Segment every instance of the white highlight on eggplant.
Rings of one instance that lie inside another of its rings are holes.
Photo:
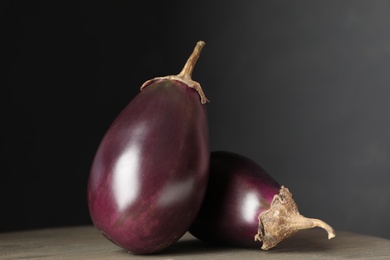
[[[244,198],[243,199],[243,207],[241,207],[242,211],[242,215],[245,221],[250,223],[253,222],[253,219],[257,212],[260,205],[260,203],[257,197],[256,192],[248,192]]]
[[[138,137],[143,135],[146,128],[142,125],[140,125],[133,129],[134,133],[132,133],[132,142],[129,146],[128,150],[123,153],[118,160],[114,168],[113,177],[114,192],[115,200],[120,211],[131,205],[136,198],[139,192],[140,183],[139,176],[139,170],[141,158],[140,153],[140,148],[139,143],[142,141]]]
[[[158,201],[158,205],[162,206],[166,206],[168,205],[177,203],[181,201],[187,201],[186,198],[191,195],[193,190],[195,179],[194,177],[190,177],[180,182],[170,184],[165,187],[160,194],[159,200]]]

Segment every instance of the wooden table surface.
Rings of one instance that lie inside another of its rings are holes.
[[[145,259],[242,259],[321,259],[390,259],[390,240],[382,238],[339,231],[334,239],[328,240],[326,234],[323,230],[317,229],[302,231],[281,243],[276,247],[268,251],[264,251],[259,248],[249,249],[216,247],[210,246],[196,239],[187,233],[177,242],[162,252],[153,255],[143,256],[131,255],[107,240],[92,226],[82,226],[80,227],[67,227],[5,233],[0,233],[0,259]]]

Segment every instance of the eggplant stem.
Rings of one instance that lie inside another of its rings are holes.
[[[318,219],[312,218],[307,218],[301,215],[295,215],[291,220],[290,227],[295,230],[300,230],[309,229],[317,227],[324,229],[328,234],[328,239],[335,237],[335,232],[333,228],[329,225],[323,221]]]
[[[192,53],[185,64],[181,72],[176,76],[181,77],[184,79],[187,79],[192,80],[192,74],[197,61],[200,55],[201,51],[205,44],[205,42],[203,41],[198,41]]]
[[[286,187],[282,186],[280,190],[279,194],[275,195],[272,201],[271,206],[268,210],[262,212],[259,216],[259,221],[258,232],[255,236],[255,241],[262,241],[262,250],[267,250],[276,246],[280,242],[296,233],[297,231],[317,227],[323,228],[328,234],[328,239],[335,237],[335,231],[331,226],[321,220],[312,218],[307,218],[299,214],[298,208],[295,202],[292,198],[292,195]]]
[[[205,41],[198,41],[192,53],[188,59],[180,73],[176,75],[172,75],[161,77],[157,77],[153,79],[147,81],[142,85],[140,89],[141,91],[146,87],[157,81],[164,80],[175,80],[183,83],[189,87],[195,89],[199,95],[201,100],[201,104],[204,104],[210,101],[206,97],[200,84],[192,79],[192,74],[197,61],[200,55],[201,51],[205,44]]]

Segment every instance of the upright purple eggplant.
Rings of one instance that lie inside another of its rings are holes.
[[[299,230],[316,227],[324,228],[328,233],[329,239],[335,236],[334,230],[326,223],[317,219],[306,218],[299,214],[298,209],[288,189],[281,185],[253,160],[235,153],[223,151],[216,151],[211,153],[209,182],[203,205],[196,219],[189,230],[192,235],[208,243],[229,246],[245,247],[260,246],[258,240],[262,242],[262,249],[266,250],[275,246],[281,241],[290,236]]]
[[[152,79],[143,84],[140,92],[124,109],[113,122],[101,141],[92,164],[88,186],[88,199],[90,215],[94,225],[106,237],[119,246],[134,254],[148,254],[161,251],[176,241],[186,232],[196,216],[200,207],[207,187],[209,159],[209,143],[207,114],[205,104],[207,100],[199,84],[191,79],[193,70],[205,42],[199,41],[180,74]]]

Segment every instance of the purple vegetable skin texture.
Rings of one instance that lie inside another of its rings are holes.
[[[166,248],[176,241],[186,232],[196,216],[200,207],[207,187],[209,159],[209,142],[206,106],[199,99],[199,93],[185,83],[182,77],[170,76],[149,81],[143,87],[141,92],[129,103],[113,122],[100,143],[91,168],[88,186],[88,202],[90,215],[94,225],[106,237],[119,246],[134,254],[149,254],[158,252]],[[191,77],[186,74],[187,80]]]
[[[280,184],[265,172],[266,171],[253,161],[243,156],[231,152],[221,151],[216,151],[211,153],[210,166],[210,174],[208,187],[202,207],[195,221],[190,228],[190,233],[199,239],[203,241],[215,244],[248,247],[258,247],[259,243],[254,240],[254,236],[258,228],[258,215],[269,208],[274,196],[279,193]]]

